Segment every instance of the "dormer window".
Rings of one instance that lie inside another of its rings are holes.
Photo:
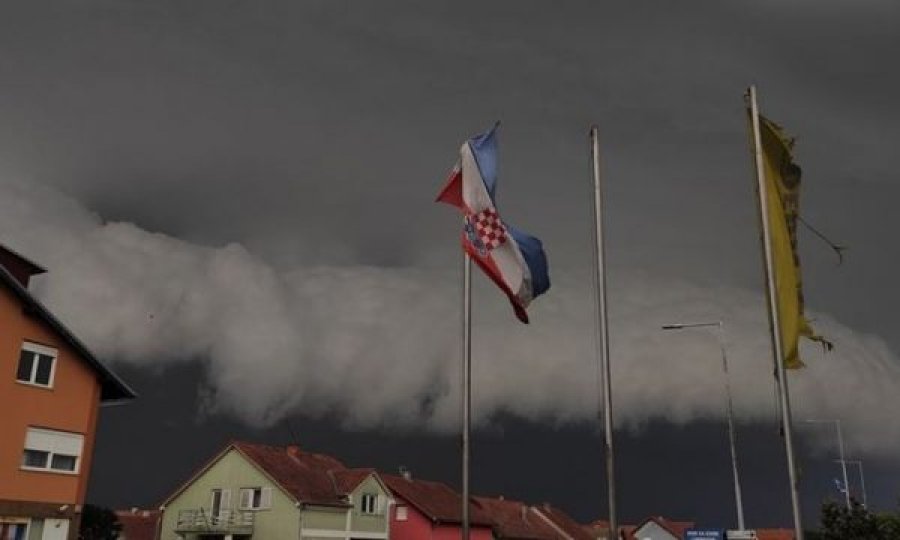
[[[52,388],[54,379],[57,349],[25,341],[22,346],[17,371],[17,381],[37,386]]]
[[[361,514],[370,514],[375,515],[378,511],[378,495],[369,493],[363,493],[361,499]]]

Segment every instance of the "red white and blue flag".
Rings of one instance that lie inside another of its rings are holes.
[[[508,297],[519,320],[527,324],[528,320],[526,309],[533,299],[547,291],[550,286],[547,261],[541,241],[536,238],[518,230],[501,220],[495,201],[497,178],[497,124],[489,131],[471,138],[461,146],[459,160],[436,200],[459,208],[464,215],[463,248],[493,282],[500,287]]]

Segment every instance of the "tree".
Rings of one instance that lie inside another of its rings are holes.
[[[851,506],[848,510],[844,505],[829,501],[823,503],[822,510],[821,529],[812,536],[815,540],[900,540],[900,512],[888,512],[877,514],[871,512],[857,501],[851,498]]]
[[[78,540],[117,540],[122,527],[115,513],[110,509],[89,504],[83,506]]]
[[[876,518],[878,521],[879,527],[885,540],[900,540],[900,512],[886,512],[878,514]]]

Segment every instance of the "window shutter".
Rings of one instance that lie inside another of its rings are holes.
[[[261,491],[261,495],[260,508],[267,509],[271,509],[272,499],[272,487],[263,487]]]
[[[252,497],[253,493],[252,489],[246,488],[242,488],[240,491],[240,495],[239,508],[242,510],[246,510],[251,508],[252,504]]]
[[[225,511],[231,510],[231,489],[222,489],[221,502],[221,513],[225,513]]]

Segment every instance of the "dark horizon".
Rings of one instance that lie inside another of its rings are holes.
[[[117,509],[153,509],[233,439],[279,446],[295,444],[305,451],[330,454],[351,467],[370,467],[394,475],[402,465],[417,478],[440,481],[460,490],[459,435],[391,429],[354,431],[334,429],[335,419],[289,418],[269,428],[254,429],[215,414],[204,419],[179,415],[169,402],[170,393],[190,393],[202,378],[198,368],[190,366],[150,375],[128,369],[122,373],[137,385],[139,402],[102,409],[95,460],[113,464],[93,473],[87,499],[90,503]],[[657,419],[638,429],[617,429],[615,434],[620,519],[623,524],[636,524],[655,514],[671,519],[694,521],[701,527],[736,527],[726,427],[721,421],[694,422],[680,427]],[[531,422],[501,414],[473,431],[472,490],[475,495],[516,499],[532,504],[554,503],[583,524],[604,517],[606,506],[605,469],[600,421],[594,428],[584,423],[555,426]],[[792,527],[786,464],[777,421],[774,417],[767,423],[737,424],[738,455],[747,525],[751,528]],[[840,477],[840,469],[831,460],[837,449],[813,447],[810,435],[799,429],[797,447],[805,529],[817,528],[820,505],[825,499],[844,503],[832,480]],[[888,473],[897,465],[893,460],[864,460],[869,508],[875,511],[896,510],[897,480]],[[851,491],[858,496],[860,487],[856,470],[849,469]],[[145,460],[122,457],[139,453],[150,456],[159,468],[149,468]],[[192,442],[186,449],[171,442],[184,439]]]

